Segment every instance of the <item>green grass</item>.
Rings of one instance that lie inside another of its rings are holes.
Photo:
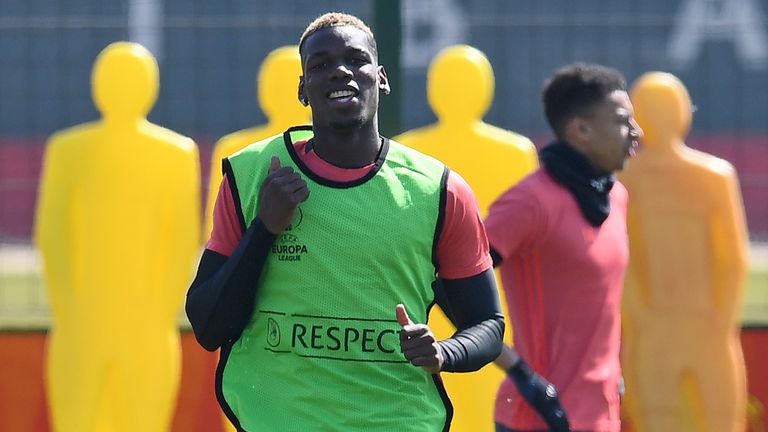
[[[744,300],[742,312],[742,321],[743,325],[768,326],[768,268],[753,268],[750,273]]]
[[[41,276],[36,272],[29,271],[23,272],[15,271],[0,273],[0,330],[36,330],[47,329],[50,324],[50,315],[48,302]]]

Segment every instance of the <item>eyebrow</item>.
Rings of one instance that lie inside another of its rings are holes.
[[[374,57],[372,53],[363,49],[355,47],[349,47],[345,49],[345,54],[359,54],[367,56],[369,59],[373,59]],[[320,57],[324,57],[330,55],[329,51],[325,50],[311,53],[306,56],[306,60],[308,61],[314,58]]]
[[[620,106],[618,106],[614,111],[616,114],[621,115],[630,115],[630,110],[627,109],[627,108]]]
[[[350,51],[354,53],[363,54],[369,57],[372,57],[372,53],[368,51],[355,47],[349,47],[347,50],[349,53]]]

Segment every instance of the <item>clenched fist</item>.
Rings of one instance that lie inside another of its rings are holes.
[[[411,321],[403,304],[396,305],[396,313],[397,319],[402,328],[400,332],[400,345],[405,357],[415,366],[420,366],[432,375],[440,372],[443,362],[443,356],[441,350],[433,333],[427,325],[423,324],[416,324]]]
[[[273,155],[270,164],[268,174],[263,181],[259,192],[260,200],[258,217],[271,233],[278,235],[289,225],[298,205],[308,199],[309,191],[306,183],[302,177],[289,166],[281,167],[279,159]]]

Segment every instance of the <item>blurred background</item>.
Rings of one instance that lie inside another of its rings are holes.
[[[219,0],[0,0],[0,333],[44,332],[49,326],[49,311],[38,258],[30,240],[42,157],[47,138],[57,130],[99,118],[90,96],[90,72],[97,54],[112,41],[129,40],[143,44],[159,59],[161,91],[148,120],[193,138],[200,147],[202,182],[206,186],[212,146],[222,135],[266,122],[256,100],[256,73],[265,56],[276,47],[295,44],[307,24],[319,14],[335,10],[356,14],[373,27],[394,91],[382,107],[382,131],[389,136],[436,121],[426,101],[426,72],[432,58],[445,46],[462,43],[472,45],[488,55],[496,76],[495,99],[484,121],[526,135],[540,147],[550,139],[538,97],[544,79],[563,64],[578,61],[603,63],[621,70],[630,82],[646,71],[660,70],[674,73],[686,84],[696,108],[687,145],[729,160],[738,170],[752,245],[751,274],[743,311],[743,327],[751,332],[768,330],[768,119],[768,0],[647,0],[640,2],[619,2],[610,0],[550,1],[516,0]]]

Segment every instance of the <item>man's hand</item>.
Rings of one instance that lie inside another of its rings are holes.
[[[518,390],[523,397],[535,410],[547,424],[551,431],[558,432],[566,432],[570,431],[569,421],[565,412],[559,400],[555,386],[536,373],[521,359],[514,366],[507,370],[507,374],[515,384]]]
[[[400,345],[405,357],[415,366],[419,366],[431,374],[439,373],[443,363],[443,357],[440,348],[434,335],[429,327],[424,324],[414,324],[410,319],[405,308],[401,303],[396,306],[396,313],[397,319],[402,328],[400,332]]]
[[[260,190],[260,202],[258,216],[266,228],[272,233],[278,235],[290,225],[293,216],[298,205],[309,197],[309,191],[306,183],[292,167],[281,167],[279,159],[273,155],[270,165],[268,174],[262,183]]]

